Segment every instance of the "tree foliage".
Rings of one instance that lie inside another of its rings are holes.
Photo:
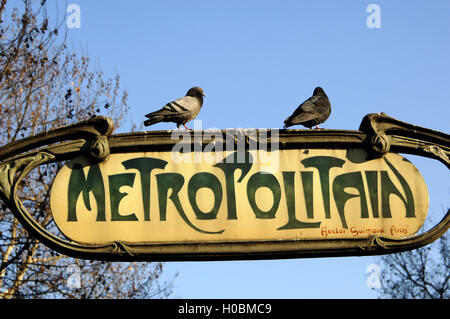
[[[57,127],[77,122],[98,114],[106,115],[112,118],[116,126],[123,123],[128,110],[127,101],[127,92],[121,89],[119,74],[110,79],[92,65],[91,59],[68,49],[65,43],[67,32],[63,32],[65,20],[53,21],[47,16],[46,1],[21,0],[19,7],[14,7],[6,0],[0,0],[0,145],[4,145],[25,137]],[[4,298],[58,297],[67,298],[134,298],[165,297],[171,293],[171,282],[159,282],[164,266],[160,263],[118,263],[78,260],[55,253],[30,237],[4,205],[0,202],[0,296]],[[30,214],[48,230],[54,233],[58,231],[52,219],[49,207],[49,191],[52,180],[61,164],[43,165],[32,171],[20,187],[19,194]]]
[[[385,255],[380,258],[382,271],[381,276],[381,283],[380,296],[384,298],[407,299],[448,299],[450,296],[450,288],[449,284],[450,276],[449,235],[446,233],[435,242],[427,246],[410,251],[389,255]]]

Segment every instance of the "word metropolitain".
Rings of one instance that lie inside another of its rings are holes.
[[[195,160],[196,152],[187,153],[191,160],[174,161],[172,152],[147,152],[111,154],[103,163],[90,163],[86,157],[76,158],[65,165],[56,175],[51,194],[51,208],[56,224],[67,237],[79,242],[108,242],[120,240],[131,242],[245,241],[260,240],[340,238],[362,238],[375,234],[395,238],[415,234],[424,222],[428,207],[428,195],[425,182],[414,165],[398,154],[390,153],[382,158],[370,159],[364,149],[334,150],[309,149],[272,150],[270,158],[276,158],[276,165],[255,161],[262,150],[225,151],[220,161],[208,162]]]

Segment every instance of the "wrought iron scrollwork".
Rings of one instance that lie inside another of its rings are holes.
[[[37,222],[27,211],[17,194],[18,186],[22,179],[33,169],[40,165],[72,159],[84,153],[93,161],[103,161],[112,153],[144,151],[153,149],[166,150],[175,144],[169,131],[141,132],[112,135],[114,127],[112,120],[106,117],[94,117],[89,120],[63,127],[20,140],[0,148],[0,196],[23,226],[35,237],[50,248],[63,254],[80,258],[104,260],[212,260],[316,257],[387,254],[416,248],[429,244],[444,234],[450,226],[450,209],[441,221],[427,232],[399,239],[391,239],[376,235],[365,239],[268,241],[253,242],[251,251],[247,248],[248,243],[234,242],[188,243],[169,243],[165,244],[113,242],[101,245],[77,243],[63,239],[50,233]],[[437,159],[450,168],[450,136],[446,134],[399,121],[382,113],[367,115],[362,121],[359,131],[337,130],[280,130],[279,140],[281,149],[309,147],[346,149],[366,145],[374,156],[382,156],[388,152],[408,153]]]

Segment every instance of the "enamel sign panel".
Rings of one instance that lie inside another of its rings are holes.
[[[260,151],[227,152],[219,159],[204,158],[199,160],[193,151],[175,159],[172,152],[115,153],[96,165],[83,156],[73,159],[60,169],[51,188],[51,209],[56,224],[64,235],[76,242],[87,244],[100,244],[120,241],[130,243],[161,243],[244,242],[328,239],[359,239],[377,235],[388,238],[400,238],[415,234],[424,223],[428,208],[428,194],[425,182],[414,165],[397,153],[389,153],[380,158],[370,159],[364,148],[345,149],[285,149],[272,152],[268,161]]]

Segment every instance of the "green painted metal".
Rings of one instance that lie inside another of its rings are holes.
[[[106,159],[112,153],[155,151],[170,151],[177,142],[171,138],[171,131],[157,131],[141,132],[112,135],[114,127],[112,120],[106,117],[94,117],[89,120],[48,131],[15,142],[0,148],[0,196],[18,220],[27,230],[33,236],[50,248],[60,253],[74,257],[87,259],[124,261],[133,260],[158,261],[181,260],[214,260],[322,257],[376,255],[397,252],[419,248],[432,242],[444,234],[450,226],[450,209],[440,222],[425,233],[400,239],[391,239],[375,235],[365,239],[335,239],[276,241],[193,243],[171,243],[161,244],[113,242],[101,245],[82,244],[68,241],[49,232],[29,214],[17,194],[18,187],[22,179],[32,170],[41,165],[68,160],[83,154],[89,157],[92,162],[99,162]],[[373,157],[381,157],[388,152],[412,154],[439,160],[450,169],[450,136],[446,134],[399,121],[382,113],[365,115],[358,131],[342,130],[279,130],[279,149],[303,149],[307,148],[332,149],[367,148]],[[225,140],[229,130],[218,131]],[[212,140],[202,139],[201,143],[207,146]],[[246,143],[247,147],[252,142],[248,137]],[[191,143],[199,143],[192,138]]]

